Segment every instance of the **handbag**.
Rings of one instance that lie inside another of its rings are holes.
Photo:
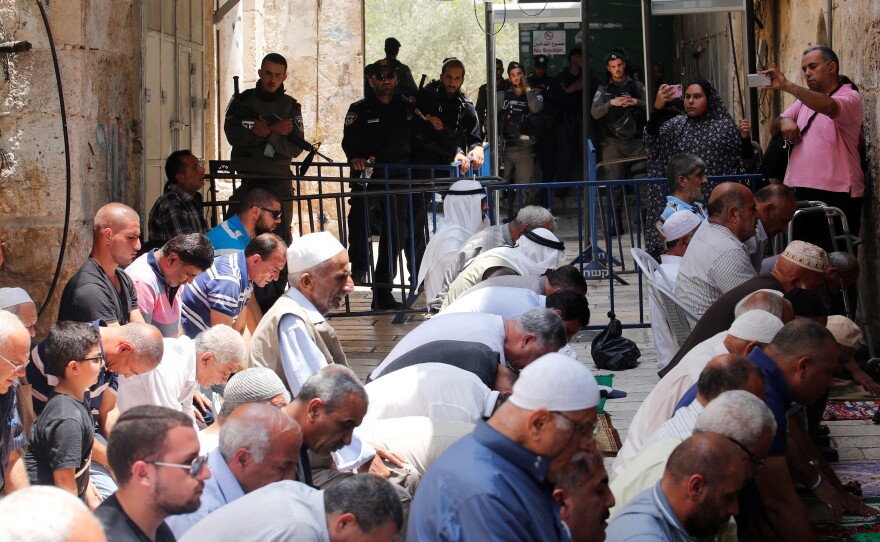
[[[636,367],[641,353],[635,342],[622,336],[622,325],[613,312],[608,312],[610,322],[592,342],[591,349],[592,358],[599,369],[616,371],[630,369]]]

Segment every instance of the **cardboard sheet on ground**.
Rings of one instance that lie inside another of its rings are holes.
[[[844,401],[848,401],[869,400],[878,399],[869,393],[860,385],[851,380],[845,380],[835,379],[829,391],[829,400]]]

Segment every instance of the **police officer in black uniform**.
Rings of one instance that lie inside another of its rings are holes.
[[[411,162],[410,145],[414,120],[426,124],[416,117],[412,102],[401,95],[395,95],[397,75],[393,65],[385,58],[373,64],[369,80],[373,93],[366,98],[351,105],[345,119],[342,147],[351,165],[353,177],[367,176],[370,161],[381,164],[403,164]],[[353,196],[348,218],[349,236],[349,251],[353,277],[360,282],[364,281],[369,264],[369,226],[368,211],[371,205],[379,206],[381,225],[378,260],[373,278],[373,310],[399,310],[403,305],[394,299],[390,285],[396,273],[396,263],[402,247],[411,267],[415,256],[411,253],[409,240],[408,200],[406,196],[379,196],[371,198]],[[375,182],[371,183],[351,183],[352,192],[401,187]],[[372,178],[406,179],[406,171],[390,169],[387,173],[383,169],[374,171]]]
[[[504,141],[503,164],[505,178],[518,184],[531,183],[535,163],[534,149],[536,128],[534,116],[543,110],[543,97],[529,87],[521,65],[513,60],[508,66],[508,79],[510,83],[508,90],[498,93],[498,112],[500,133]]]
[[[488,103],[487,95],[488,83],[479,86],[476,106],[476,110],[481,128],[481,132],[484,138],[487,139],[486,128],[486,123]],[[504,68],[502,60],[497,57],[495,61],[496,87],[496,92],[501,91],[508,90],[509,82],[503,78]]]

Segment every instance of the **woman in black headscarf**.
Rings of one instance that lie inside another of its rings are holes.
[[[706,165],[706,176],[745,174],[743,161],[752,158],[754,152],[750,138],[750,123],[744,119],[737,125],[724,106],[717,92],[707,80],[696,80],[687,86],[683,97],[685,112],[671,118],[665,110],[668,103],[672,102],[673,85],[662,85],[658,91],[655,103],[656,114],[652,116],[645,128],[643,141],[648,158],[648,175],[653,178],[666,178],[666,163],[677,153],[691,153],[701,158]],[[666,204],[666,185],[648,185],[646,207],[646,251],[658,255],[663,245],[658,232],[653,226],[660,217]],[[709,192],[715,186],[710,183]],[[705,196],[708,200],[708,191]]]

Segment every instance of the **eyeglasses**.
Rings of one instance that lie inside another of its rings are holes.
[[[558,411],[551,411],[552,413],[560,416],[570,422],[573,426],[574,430],[578,432],[584,438],[588,437],[593,438],[598,434],[598,426],[593,424],[589,425],[580,424],[571,418]]]
[[[376,80],[381,81],[395,79],[397,78],[395,71],[388,72],[375,74],[373,76]]]
[[[766,459],[760,458],[755,455],[745,447],[745,446],[735,439],[728,437],[726,438],[738,447],[744,452],[746,453],[752,462],[756,467],[760,467],[764,465]]]
[[[188,470],[191,477],[196,478],[206,464],[208,459],[207,455],[201,455],[194,459],[191,464],[182,464],[157,461],[146,461],[146,463],[157,466],[181,468],[182,469]]]
[[[30,362],[30,357],[21,364],[17,364],[7,358],[0,353],[0,359],[3,359],[8,365],[12,367],[15,372],[23,371]]]
[[[282,210],[275,210],[267,208],[260,206],[256,206],[261,210],[270,213],[274,220],[275,219],[280,219],[282,215]]]
[[[107,363],[103,352],[99,354],[100,355],[79,359],[75,361],[79,362],[94,361],[98,361],[102,367],[106,367]]]

